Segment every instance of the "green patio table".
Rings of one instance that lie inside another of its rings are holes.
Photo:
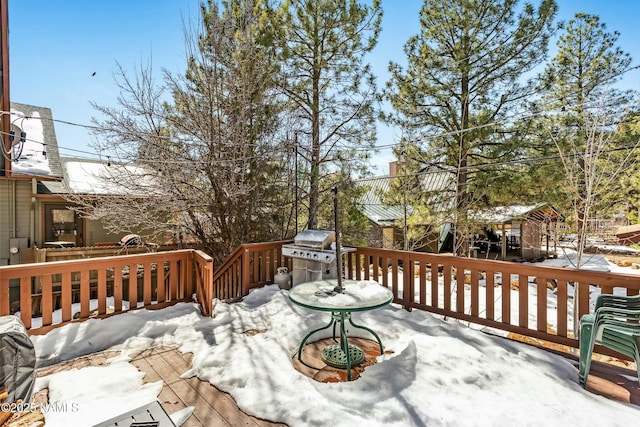
[[[334,292],[338,283],[337,279],[326,279],[303,283],[293,286],[289,292],[289,297],[292,302],[302,307],[318,311],[331,312],[331,320],[324,326],[310,331],[303,339],[299,347],[298,358],[302,364],[302,349],[309,338],[315,333],[333,326],[333,338],[336,342],[336,325],[339,324],[340,330],[340,338],[339,343],[330,345],[323,349],[322,358],[325,363],[330,366],[347,370],[347,380],[351,381],[351,369],[364,361],[364,352],[358,347],[349,343],[345,328],[345,320],[349,321],[353,327],[366,330],[376,338],[380,348],[380,354],[383,355],[383,347],[379,336],[371,329],[361,325],[355,324],[351,318],[351,313],[372,310],[391,304],[394,296],[389,289],[372,280],[342,280],[343,292]]]

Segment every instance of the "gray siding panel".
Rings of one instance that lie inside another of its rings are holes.
[[[30,234],[31,216],[31,180],[0,180],[0,259],[5,259],[10,258],[9,247],[11,237],[16,237],[29,238]],[[12,210],[15,202],[15,212]],[[15,196],[14,193],[14,184],[15,186]]]
[[[20,180],[16,182],[16,237],[29,238],[30,234],[31,212],[31,180]]]

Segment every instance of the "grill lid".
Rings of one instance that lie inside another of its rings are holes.
[[[294,239],[294,245],[317,249],[329,249],[334,241],[335,243],[335,232],[331,230],[306,230],[297,234]]]

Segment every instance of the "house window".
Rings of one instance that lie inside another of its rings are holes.
[[[45,246],[83,246],[83,235],[82,218],[74,211],[63,205],[45,205]]]

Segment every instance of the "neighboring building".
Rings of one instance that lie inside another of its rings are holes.
[[[509,256],[532,260],[541,258],[545,243],[547,253],[554,251],[557,238],[557,223],[565,219],[555,208],[547,204],[542,203],[537,205],[496,207],[470,213],[478,228],[483,231],[476,236],[470,242],[472,248],[484,254],[491,252],[494,258],[505,259]],[[403,245],[405,217],[411,217],[415,207],[406,205],[389,206],[383,203],[384,195],[390,191],[393,180],[398,177],[398,162],[391,162],[388,176],[378,177],[360,181],[359,184],[367,189],[358,201],[363,213],[369,220],[371,225],[369,246],[376,247],[402,249]],[[447,218],[454,206],[455,193],[452,189],[453,175],[449,172],[438,169],[420,175],[419,190],[415,187],[409,191],[422,191],[425,196],[422,200],[442,219],[436,224],[430,224],[431,234],[423,238],[423,244],[413,250],[435,253],[453,252],[452,223]]]
[[[13,135],[13,149],[8,153],[4,152],[9,166],[0,177],[0,265],[21,264],[21,251],[34,247],[91,246],[118,242],[127,232],[116,234],[108,233],[100,222],[83,218],[71,209],[74,204],[68,200],[70,194],[89,198],[107,194],[117,194],[121,189],[116,188],[110,183],[104,170],[107,166],[106,162],[60,158],[51,110],[47,108],[11,103],[11,119]]]
[[[470,215],[483,231],[473,243],[478,248],[484,253],[490,252],[493,248],[501,259],[506,259],[507,255],[519,257],[526,260],[535,260],[555,252],[558,232],[557,224],[564,221],[563,215],[552,206],[545,203],[541,203],[534,205],[517,205],[493,207],[474,212]],[[544,246],[546,254],[542,253]]]
[[[633,224],[635,225],[620,226],[615,232],[615,236],[618,240],[619,244],[624,245],[629,245],[636,244],[640,243],[640,224]]]
[[[402,249],[404,245],[404,229],[405,219],[411,216],[415,210],[412,206],[405,204],[390,206],[382,202],[384,196],[391,188],[392,183],[398,176],[398,162],[390,162],[388,176],[377,177],[359,181],[359,185],[367,189],[358,201],[363,213],[369,220],[371,226],[370,231],[369,246],[376,247]],[[423,193],[429,193],[425,200],[435,212],[445,213],[451,210],[455,196],[448,191],[452,174],[438,170],[420,175],[420,188]],[[421,245],[413,250],[429,252],[447,252],[452,250],[450,234],[451,224],[445,221],[435,227],[429,224],[433,230],[429,236],[425,236]],[[416,191],[415,187],[408,191]]]
[[[98,160],[81,160],[69,158],[59,158],[63,177],[62,181],[42,181],[38,183],[38,197],[44,207],[44,246],[58,246],[62,245],[75,246],[89,246],[115,244],[129,231],[116,234],[111,233],[104,228],[101,222],[82,217],[69,207],[73,206],[72,198],[85,198],[89,200],[96,197],[118,195],[125,191],[112,183],[107,168],[117,168],[121,166]]]
[[[10,116],[12,139],[10,150],[3,149],[3,163],[7,165],[0,177],[0,265],[20,263],[20,251],[44,243],[45,208],[37,194],[38,183],[62,180],[62,172],[58,157],[56,137],[50,109],[15,103],[11,103],[11,112]]]
[[[358,200],[358,204],[361,208],[364,215],[368,218],[370,226],[368,244],[370,247],[393,248],[402,247],[402,240],[403,234],[402,225],[402,221],[404,217],[404,206],[389,206],[382,203],[382,197],[389,191],[391,183],[391,177],[378,177],[359,181],[357,184],[368,189]],[[407,206],[407,215],[410,215],[412,211],[411,207]]]

